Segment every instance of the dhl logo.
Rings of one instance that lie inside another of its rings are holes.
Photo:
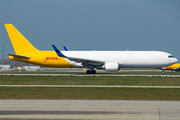
[[[62,60],[60,58],[56,57],[48,57],[44,58],[44,60]]]

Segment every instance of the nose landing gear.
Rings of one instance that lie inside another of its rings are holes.
[[[162,75],[166,74],[165,73],[164,69],[163,71],[162,69]]]

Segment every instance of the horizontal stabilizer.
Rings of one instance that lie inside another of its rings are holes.
[[[30,57],[28,57],[19,55],[11,54],[7,53],[6,55],[8,55],[21,58],[30,59],[32,58]]]

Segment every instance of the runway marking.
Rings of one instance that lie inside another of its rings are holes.
[[[86,108],[90,107],[89,108],[95,107],[104,108],[102,107],[106,108],[104,107],[111,108],[175,108],[180,109],[180,107],[173,107],[159,106],[48,106],[44,105],[46,106],[42,105],[44,106],[38,105],[0,105],[0,107],[52,107],[59,108],[57,107],[61,108],[64,107],[65,108],[69,107],[69,108],[73,107],[71,108],[75,107],[73,108],[78,107],[76,108],[84,107],[88,107]]]
[[[160,118],[169,119],[180,119],[180,117],[137,117],[139,116],[135,117],[123,116],[36,116],[38,115],[34,116],[32,116],[26,115],[28,116],[25,115],[21,116],[17,115],[19,116],[13,115],[7,115],[9,116],[4,115],[0,115],[0,118],[131,118],[138,119],[136,118],[142,119],[146,119],[144,118],[149,119],[149,118],[154,119]]]

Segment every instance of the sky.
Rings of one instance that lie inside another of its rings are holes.
[[[180,6],[180,0],[0,0],[0,58],[2,58],[2,42],[4,39],[5,53],[14,53],[14,51],[4,25],[6,23],[12,23],[38,50],[53,50],[52,45],[53,43],[62,51],[64,45],[70,50],[86,50],[127,51],[125,50],[134,51],[162,51],[170,53],[180,60]],[[9,57],[5,55],[5,59]]]

